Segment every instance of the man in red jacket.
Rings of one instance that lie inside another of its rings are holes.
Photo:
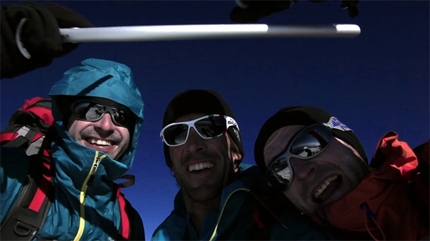
[[[389,132],[383,136],[369,165],[362,145],[351,129],[329,113],[321,109],[310,107],[298,106],[284,108],[268,119],[261,129],[256,141],[254,152],[257,165],[266,175],[270,186],[280,191],[299,209],[305,214],[311,216],[315,222],[326,228],[327,232],[337,239],[411,240],[419,240],[429,237],[428,218],[429,207],[428,200],[429,195],[428,182],[428,143],[415,149],[419,156],[404,142],[398,140],[398,135],[394,132]]]

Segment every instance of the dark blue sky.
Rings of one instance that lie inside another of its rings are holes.
[[[352,20],[340,6],[340,1],[313,3],[299,0],[291,9],[263,18],[258,22],[278,25],[352,23],[360,25],[361,33],[357,38],[306,38],[199,40],[119,43],[85,43],[72,53],[55,61],[52,65],[13,79],[1,80],[1,128],[5,128],[10,114],[23,103],[24,99],[38,95],[47,96],[51,85],[61,77],[63,72],[85,58],[93,57],[108,59],[124,63],[131,67],[145,102],[145,120],[134,165],[130,173],[136,175],[136,185],[123,191],[141,214],[148,239],[155,228],[172,210],[174,197],[178,188],[164,161],[162,143],[159,137],[164,110],[168,102],[176,93],[188,89],[214,89],[220,92],[230,104],[236,116],[244,140],[245,156],[244,162],[253,163],[253,145],[260,127],[269,116],[282,107],[289,105],[309,105],[323,108],[331,112],[354,131],[362,142],[370,159],[379,139],[387,131],[394,130],[400,135],[400,139],[409,142],[413,147],[429,139],[429,1],[360,1],[359,6],[360,14]],[[227,0],[219,1],[58,1],[80,13],[97,26],[165,25],[170,24],[211,24],[230,23],[229,14],[235,3]]]

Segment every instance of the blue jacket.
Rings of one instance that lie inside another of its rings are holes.
[[[133,81],[133,76],[128,66],[110,61],[98,59],[88,59],[64,73],[63,78],[56,82],[51,89],[52,107],[58,137],[52,142],[52,164],[55,169],[54,180],[54,198],[43,226],[37,235],[47,239],[70,240],[111,240],[117,238],[121,220],[118,200],[116,197],[114,180],[119,178],[129,170],[133,162],[143,117],[144,104],[140,93]],[[82,96],[107,98],[126,106],[137,116],[136,124],[132,129],[130,145],[128,150],[121,159],[115,160],[101,152],[83,146],[72,139],[63,123],[63,115],[61,109],[66,113],[64,109],[64,96]],[[5,218],[7,212],[13,204],[21,188],[27,172],[25,168],[3,168],[3,163],[0,171],[1,191],[1,221]],[[143,234],[143,226],[140,216],[136,213],[135,220],[130,220],[131,223],[138,223],[142,230],[134,230]],[[10,155],[17,159],[17,154],[6,152],[7,156],[2,157],[2,164]],[[88,186],[90,175],[92,181]]]
[[[177,193],[174,203],[174,209],[171,213],[155,231],[152,236],[152,240],[244,240],[251,239],[274,240],[318,240],[325,239],[324,235],[315,229],[315,227],[309,219],[303,216],[291,217],[287,214],[276,213],[277,218],[280,222],[275,219],[260,202],[252,193],[256,194],[265,192],[266,182],[262,181],[259,170],[256,166],[252,166],[245,164],[240,164],[241,179],[235,181],[224,188],[222,195],[220,208],[209,213],[206,217],[201,229],[200,233],[197,233],[190,222],[190,217],[186,211],[182,195],[181,190]]]

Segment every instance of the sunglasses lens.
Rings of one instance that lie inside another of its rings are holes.
[[[125,126],[127,126],[131,117],[129,111],[121,109],[114,107],[112,109],[113,114],[111,114],[114,121],[115,122],[120,125]]]
[[[274,188],[281,190],[283,190],[288,187],[290,182],[292,179],[292,171],[286,159],[282,160],[276,160],[274,164],[270,166],[268,172],[269,170],[268,180]]]
[[[104,113],[104,106],[94,103],[86,101],[80,101],[82,102],[78,102],[73,106],[72,110],[74,115],[78,118],[84,120],[91,121],[95,121],[99,119]]]
[[[187,139],[188,125],[184,124],[177,124],[169,127],[165,129],[163,133],[164,139],[168,145],[177,145],[185,143],[186,139]]]
[[[214,117],[210,117],[197,121],[194,125],[197,130],[202,137],[207,138],[212,138],[217,137],[223,134],[223,133],[226,129],[226,122],[224,118],[225,117],[216,116],[212,116]]]
[[[316,126],[307,130],[298,136],[293,142],[289,150],[291,154],[298,156],[305,159],[310,158],[317,155],[327,146],[331,139],[331,133],[329,129],[323,126]]]
[[[73,104],[72,110],[73,114],[79,119],[94,122],[99,120],[103,117],[104,113],[109,112],[114,123],[123,126],[127,126],[131,118],[129,111],[115,107],[109,107],[105,105],[90,101],[80,101]]]

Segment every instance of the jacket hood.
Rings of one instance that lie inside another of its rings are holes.
[[[425,207],[412,198],[415,189],[418,186],[408,187],[409,183],[416,184],[415,174],[418,163],[416,155],[406,142],[398,140],[398,135],[394,132],[388,132],[382,138],[378,144],[370,165],[377,168],[368,175],[360,184],[344,197],[318,210],[311,216],[314,221],[321,225],[329,225],[336,228],[337,235],[347,235],[339,239],[347,239],[359,237],[362,239],[369,239],[370,237],[387,240],[421,240],[427,238],[429,234],[428,225],[425,225],[420,218],[420,212],[428,212],[428,210],[422,210],[418,207]],[[417,190],[415,191],[419,193],[428,193],[428,188]]]
[[[114,180],[122,176],[125,172],[131,168],[137,146],[140,131],[144,118],[144,103],[140,92],[136,86],[133,79],[133,75],[129,67],[123,64],[107,60],[91,58],[83,61],[81,63],[65,72],[62,78],[52,86],[49,94],[52,99],[52,109],[55,120],[55,125],[61,139],[54,141],[53,148],[54,153],[56,149],[63,150],[63,154],[53,153],[53,156],[61,156],[60,159],[64,159],[64,154],[73,160],[71,162],[83,162],[81,163],[72,163],[79,166],[86,163],[81,160],[93,159],[96,151],[90,148],[84,147],[73,140],[68,133],[64,122],[65,118],[64,114],[65,110],[62,101],[68,97],[96,97],[110,99],[129,108],[137,116],[134,128],[130,128],[130,135],[131,139],[129,148],[120,159],[116,160],[106,157],[102,164],[101,171],[106,172],[108,179]]]

